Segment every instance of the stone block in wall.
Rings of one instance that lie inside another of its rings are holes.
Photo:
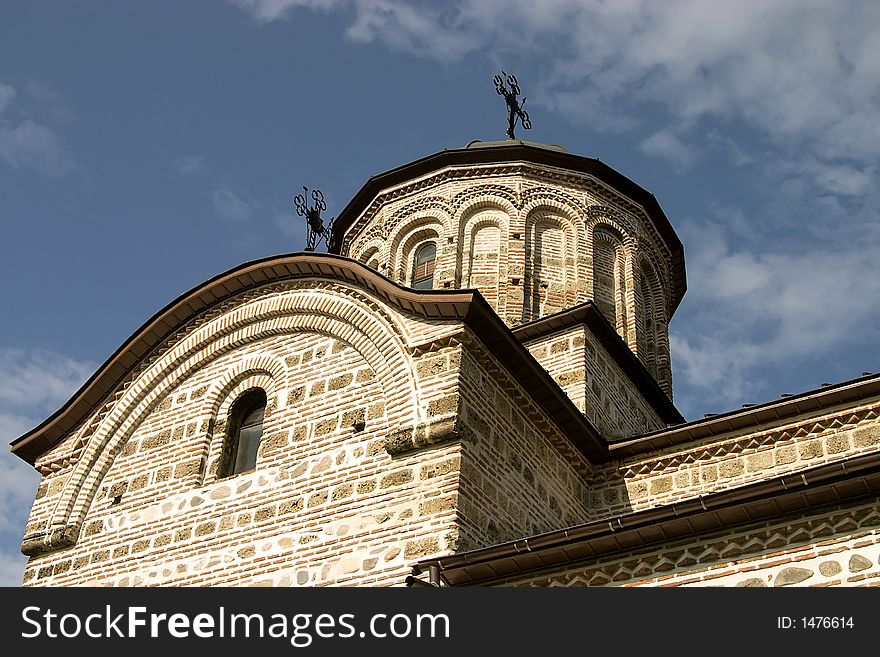
[[[446,416],[435,418],[407,429],[400,430],[390,435],[384,442],[384,448],[390,455],[395,456],[426,447],[460,439],[458,429],[459,421],[457,416]]]
[[[880,445],[880,424],[876,424],[871,426],[856,429],[854,433],[854,440],[856,447],[870,447]]]
[[[414,560],[440,551],[439,539],[435,537],[430,537],[406,542],[404,548],[404,558]]]

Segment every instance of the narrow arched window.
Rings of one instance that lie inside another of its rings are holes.
[[[266,394],[262,389],[256,388],[245,392],[232,404],[227,421],[227,435],[217,477],[226,477],[255,469],[258,449],[262,432],[266,403]]]
[[[436,259],[436,244],[433,242],[428,242],[419,247],[416,252],[413,264],[412,282],[411,287],[415,289],[433,289],[433,277]]]

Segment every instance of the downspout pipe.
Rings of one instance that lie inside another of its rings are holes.
[[[405,583],[407,587],[413,586],[420,587],[430,587],[437,588],[441,587],[440,567],[437,565],[429,565],[429,581],[426,581],[419,579],[413,575],[406,576]],[[417,574],[422,571],[414,566],[413,570],[415,574]]]

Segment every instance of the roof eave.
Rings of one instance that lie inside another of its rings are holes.
[[[714,415],[631,438],[614,441],[609,444],[610,454],[616,459],[675,446],[747,428],[756,430],[783,422],[792,418],[822,411],[832,407],[880,396],[880,374],[872,374],[861,377],[741,409]]]
[[[452,584],[489,584],[500,579],[524,577],[552,568],[575,567],[579,562],[608,556],[635,548],[696,536],[713,531],[744,526],[750,523],[802,513],[816,508],[874,497],[880,492],[880,453],[873,452],[768,479],[743,486],[648,509],[467,552],[419,561],[412,568],[416,575],[433,566],[438,567],[444,580]]]

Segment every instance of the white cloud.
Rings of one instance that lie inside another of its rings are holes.
[[[201,155],[186,155],[177,159],[172,165],[173,169],[178,175],[185,176],[190,176],[198,174],[205,173],[207,169],[206,160],[205,156]]]
[[[59,408],[84,381],[94,369],[92,364],[76,361],[51,351],[0,348],[0,438],[7,444],[32,428]],[[4,449],[0,454],[0,535],[7,541],[20,541],[39,478],[34,469]],[[20,566],[17,560],[10,561],[5,548],[0,546],[0,582],[6,580]],[[20,569],[17,576],[20,584]]]
[[[318,10],[329,10],[341,4],[340,0],[232,0],[233,3],[253,14],[259,21],[268,22],[280,19],[285,19],[294,8],[306,8]]]
[[[721,204],[714,202],[710,202],[709,209],[714,222],[722,226],[732,234],[742,239],[753,241],[760,236],[760,226],[750,221],[741,208]],[[688,261],[690,260],[691,254],[688,254]],[[702,244],[699,248],[702,250]]]
[[[682,142],[676,134],[669,129],[661,129],[641,142],[638,147],[646,154],[664,159],[674,166],[676,170],[683,171],[689,169],[693,164],[696,158],[695,154],[692,149]]]
[[[605,130],[631,130],[647,103],[664,107],[673,123],[686,129],[706,117],[743,122],[780,146],[806,150],[818,160],[830,162],[847,157],[855,169],[876,159],[880,148],[880,4],[871,2],[830,3],[824,0],[778,0],[770,2],[683,0],[621,0],[613,2],[598,0],[463,0],[435,5],[391,0],[329,1],[241,0],[237,3],[265,21],[284,17],[292,7],[349,8],[353,17],[345,35],[360,43],[380,42],[392,49],[454,62],[478,52],[493,60],[527,59],[542,62],[539,102],[566,115],[569,119]],[[674,156],[680,165],[690,158],[670,134],[661,132],[644,145]],[[863,184],[844,171],[840,180],[830,172],[829,184],[848,194]]]
[[[216,189],[212,193],[212,201],[216,212],[222,219],[232,222],[243,222],[249,220],[253,215],[258,206],[254,201],[242,198],[226,187],[221,187]]]
[[[19,414],[14,412],[0,412],[0,441],[10,442],[14,439],[22,435],[27,431],[37,425],[39,421],[32,416]]]
[[[729,405],[750,395],[754,388],[747,373],[761,358],[761,346],[745,342],[733,343],[721,342],[711,337],[695,340],[673,333],[670,337],[670,346],[676,368],[676,375],[685,377],[688,384],[705,392],[711,401]]]
[[[35,492],[40,478],[37,472],[32,468],[10,453],[5,450],[0,454],[0,498],[0,532],[7,532],[16,535],[19,541],[23,532],[26,518],[34,499]]]
[[[804,162],[800,162],[795,166],[806,175],[811,177],[814,183],[823,190],[835,195],[850,196],[861,196],[870,190],[874,185],[874,167],[867,167],[861,169],[845,164],[829,164],[814,160],[808,160]]]
[[[306,232],[306,226],[304,218],[295,216],[292,212],[287,214],[281,213],[274,214],[273,222],[280,231],[287,237],[293,239],[304,239]]]
[[[25,86],[25,93],[29,96],[39,101],[49,103],[58,101],[58,95],[46,85],[38,80],[30,79]]]
[[[10,85],[0,82],[0,112],[2,112],[13,100],[16,94],[15,89]]]
[[[41,411],[63,402],[93,371],[92,364],[79,362],[47,350],[26,350],[9,348],[0,348],[0,410],[5,410],[11,407],[23,411],[35,409]]]
[[[445,10],[444,5],[427,5],[411,6],[405,3],[388,0],[363,0],[358,2],[356,19],[346,32],[346,37],[357,43],[369,43],[381,41],[394,50],[427,56],[442,60],[459,60],[478,46],[466,25],[462,25],[463,16]]]
[[[689,224],[681,231],[689,254],[689,300],[693,315],[685,328],[674,327],[671,343],[678,380],[702,391],[708,399],[731,404],[758,387],[748,382],[754,378],[754,368],[779,366],[809,359],[819,359],[838,348],[870,344],[880,339],[880,311],[876,302],[880,297],[880,277],[873,275],[880,260],[880,241],[875,237],[856,242],[798,238],[787,243],[777,240],[762,244],[760,239],[749,242],[731,240],[730,231],[716,223]]]
[[[587,126],[595,130],[617,134],[631,130],[639,126],[640,122],[637,117],[616,111],[614,99],[602,97],[586,89],[563,89],[544,82],[538,92],[536,102],[562,114],[566,119],[576,125]]]
[[[27,558],[20,554],[9,554],[0,552],[0,587],[18,587],[22,585],[24,570]]]
[[[754,163],[755,159],[754,157],[742,149],[740,145],[734,140],[722,135],[716,131],[707,133],[706,138],[709,145],[723,150],[730,162],[736,166],[742,166]]]
[[[28,119],[15,121],[0,116],[0,159],[15,169],[29,168],[51,176],[64,176],[76,170],[76,162],[66,150],[59,137],[51,128]],[[12,86],[0,82],[0,113],[8,108],[17,94]]]
[[[63,147],[57,134],[48,127],[26,120],[14,126],[11,122],[0,120],[0,158],[15,169],[30,168],[51,176],[63,176],[76,170],[75,162]]]

